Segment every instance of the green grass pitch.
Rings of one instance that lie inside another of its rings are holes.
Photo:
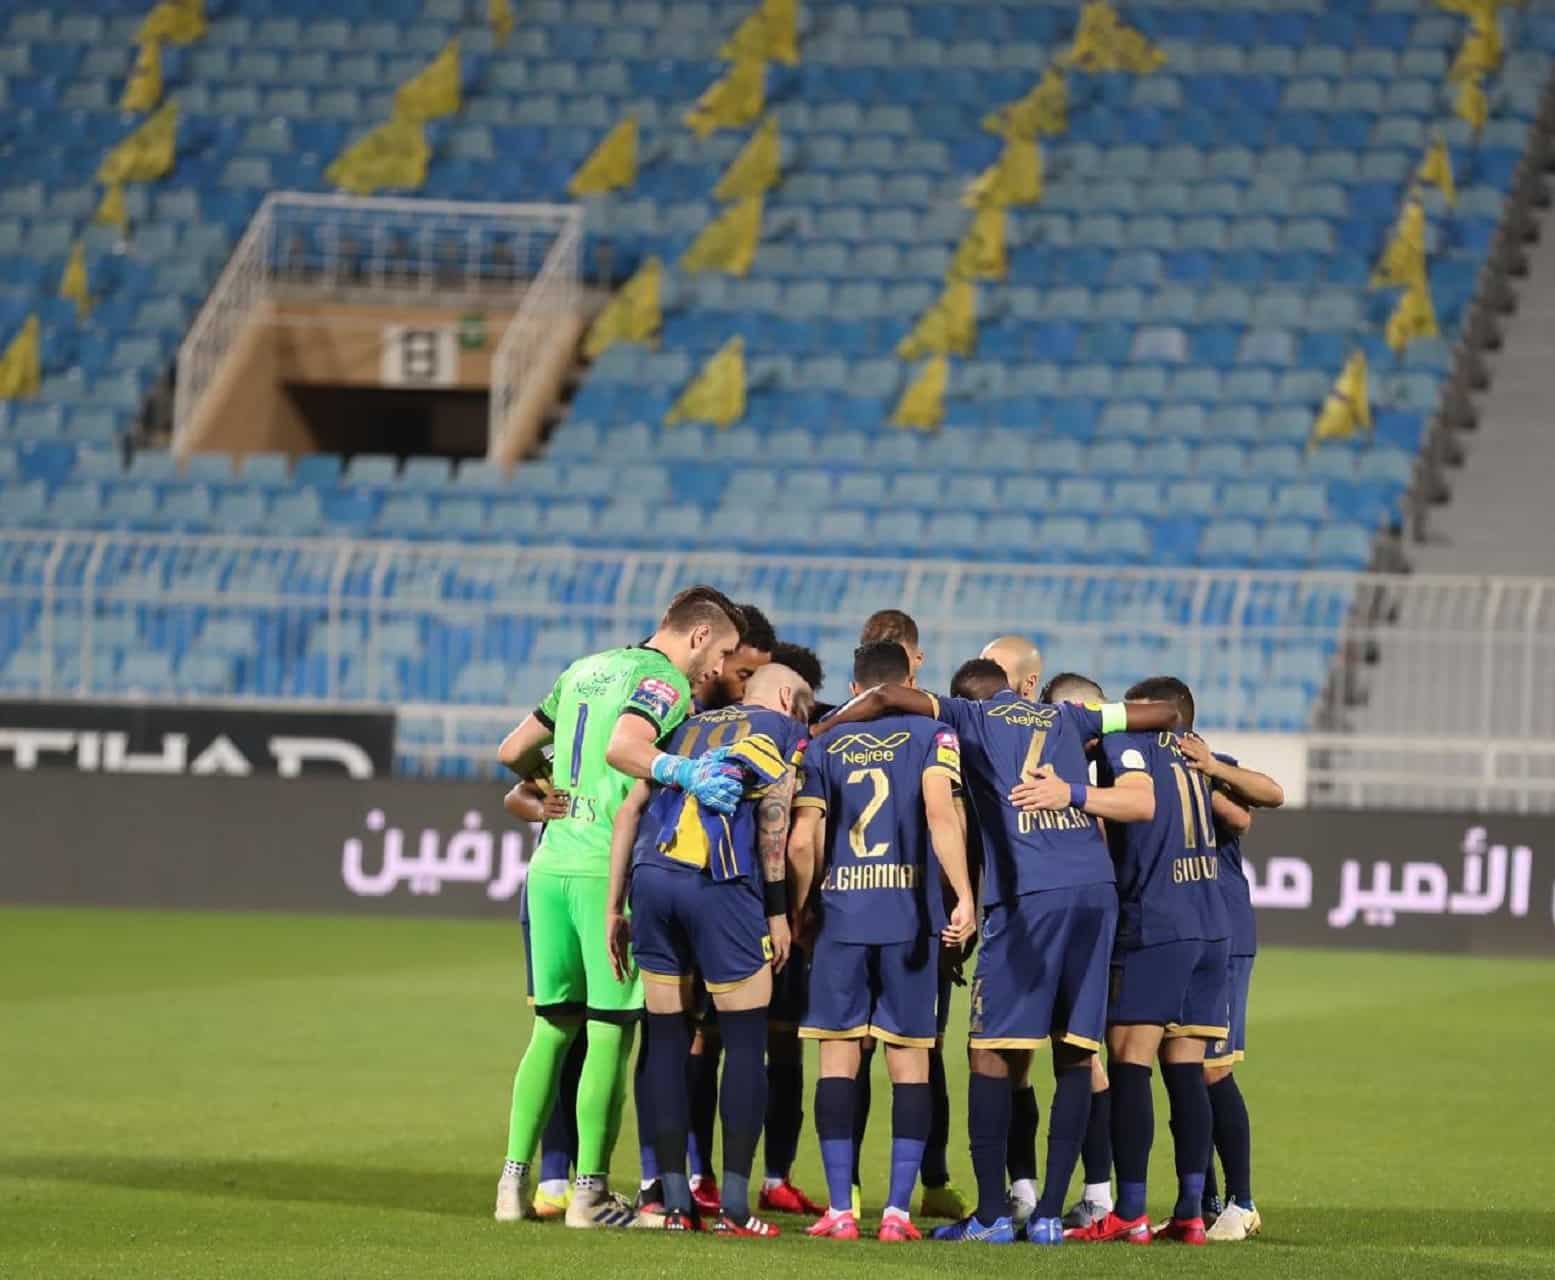
[[[1251,1058],[1239,1072],[1255,1123],[1255,1187],[1267,1230],[1244,1246],[979,1249],[972,1259],[941,1246],[848,1245],[804,1239],[796,1229],[777,1242],[573,1232],[552,1224],[495,1225],[489,1214],[504,1144],[509,1081],[527,1029],[517,927],[454,922],[4,909],[0,921],[0,1278],[42,1278],[317,1277],[727,1277],[735,1267],[867,1276],[944,1275],[971,1262],[978,1276],[1091,1273],[1279,1277],[1498,1277],[1555,1273],[1555,1140],[1549,1094],[1555,1050],[1555,962],[1280,950],[1261,956],[1255,983]],[[890,1117],[882,1079],[871,1129],[866,1212],[878,1212]],[[1160,1089],[1152,1210],[1170,1203],[1170,1145]],[[953,1173],[970,1186],[959,1065],[953,1061]],[[635,1135],[628,1125],[616,1157],[617,1186],[635,1182]],[[813,1132],[802,1147],[799,1181],[821,1190]]]

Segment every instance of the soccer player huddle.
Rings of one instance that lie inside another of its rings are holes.
[[[911,1200],[921,1179],[918,1217],[952,1219],[929,1233],[934,1240],[995,1243],[1239,1241],[1257,1234],[1247,1110],[1231,1068],[1243,1055],[1255,929],[1238,843],[1256,809],[1284,802],[1277,782],[1211,750],[1193,731],[1192,691],[1174,676],[1145,678],[1114,703],[1084,675],[1044,677],[1037,647],[1017,635],[996,638],[957,670],[947,697],[918,690],[919,632],[906,613],[885,609],[865,622],[845,706],[820,705],[821,664],[808,649],[778,641],[762,612],[700,585],[679,593],[644,643],[580,658],[500,747],[500,759],[522,779],[507,798],[514,815],[547,823],[525,887],[533,1033],[514,1080],[507,1159],[498,1186],[496,1218],[563,1217],[569,1226],[655,1228],[770,1238],[780,1230],[756,1211],[810,1215],[815,1238],[860,1238],[859,1153],[869,1112],[872,1054],[882,1051],[892,1091],[890,1169],[878,1240],[919,1241]],[[970,1202],[950,1183],[946,1157],[951,1118],[942,1047],[953,993],[971,959],[966,1125],[977,1188]],[[1157,1062],[1168,1098],[1179,1191],[1171,1216],[1153,1227],[1145,1210]],[[828,1201],[817,1206],[789,1179],[803,1123],[802,1039],[819,1042],[813,1110]],[[607,1174],[629,1087],[635,1089],[643,1178],[635,1203],[609,1190]],[[1048,1047],[1054,1076],[1040,1186],[1033,1055]],[[753,1207],[750,1182],[763,1132],[766,1174]],[[722,1180],[709,1167],[715,1115],[722,1128]],[[1082,1159],[1085,1193],[1065,1214],[1062,1202]],[[1226,1178],[1224,1205],[1214,1178],[1217,1152]],[[640,1023],[644,1039],[633,1073],[630,1052]]]

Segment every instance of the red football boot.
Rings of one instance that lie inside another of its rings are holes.
[[[703,1214],[710,1218],[716,1217],[721,1211],[721,1200],[719,1188],[716,1179],[711,1175],[706,1175],[693,1182],[691,1186],[692,1197],[697,1209]]]
[[[1206,1230],[1202,1216],[1188,1219],[1173,1218],[1153,1232],[1155,1240],[1174,1242],[1189,1245],[1203,1246],[1207,1244]]]
[[[828,1210],[820,1220],[808,1228],[806,1234],[812,1237],[855,1241],[859,1239],[859,1231],[857,1221],[851,1210],[840,1211]]]
[[[708,1230],[713,1234],[738,1237],[772,1238],[781,1235],[779,1228],[754,1216],[749,1217],[743,1224],[721,1212]]]
[[[759,1196],[759,1208],[764,1211],[785,1213],[804,1216],[819,1217],[825,1213],[825,1207],[813,1201],[789,1180],[785,1178],[780,1184],[769,1188],[764,1187]]]
[[[914,1242],[923,1240],[922,1235],[910,1219],[899,1214],[893,1213],[884,1217],[877,1234],[877,1240],[881,1242]]]
[[[1104,1218],[1085,1227],[1069,1229],[1065,1234],[1065,1240],[1080,1243],[1120,1242],[1139,1245],[1148,1245],[1153,1241],[1148,1215],[1143,1214],[1133,1219],[1125,1219],[1118,1216],[1115,1211],[1109,1211]]]

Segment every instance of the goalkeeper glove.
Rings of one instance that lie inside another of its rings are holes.
[[[692,795],[703,805],[721,813],[732,813],[743,791],[743,778],[740,768],[722,763],[727,749],[719,748],[695,759],[664,753],[655,758],[651,770],[653,780],[663,785],[672,785]]]

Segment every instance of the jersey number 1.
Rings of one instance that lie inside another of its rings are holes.
[[[585,702],[579,704],[574,729],[571,757],[571,767],[570,788],[576,788],[579,782],[589,705]]]

